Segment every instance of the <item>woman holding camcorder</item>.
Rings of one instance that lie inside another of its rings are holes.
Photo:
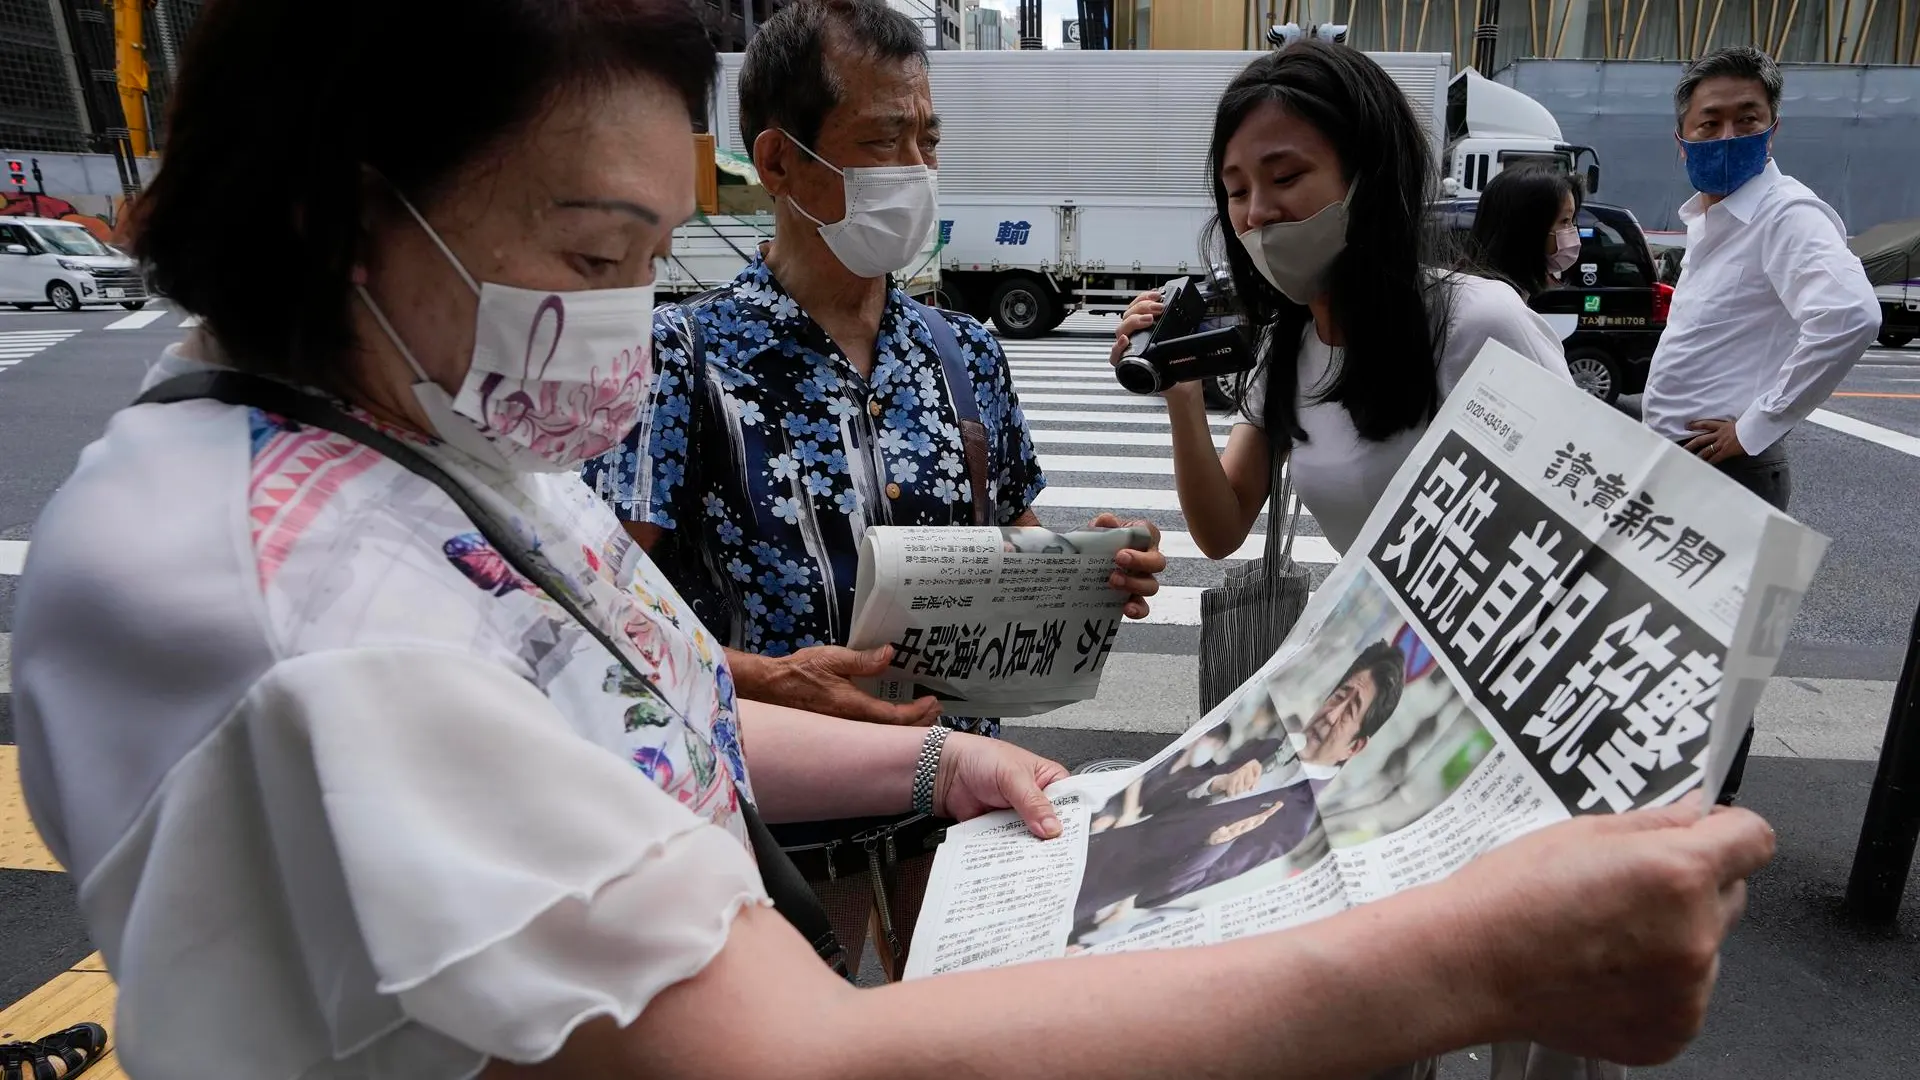
[[[1427,134],[1393,80],[1362,52],[1338,45],[1302,41],[1254,61],[1228,86],[1219,105],[1210,150],[1217,221],[1226,262],[1258,363],[1239,382],[1241,414],[1223,454],[1215,451],[1199,382],[1178,382],[1163,390],[1171,422],[1177,490],[1196,545],[1211,558],[1226,558],[1242,544],[1268,501],[1275,454],[1287,454],[1296,493],[1335,549],[1345,551],[1428,423],[1486,342],[1498,341],[1564,377],[1566,368],[1559,337],[1505,283],[1443,270],[1425,219],[1437,176]],[[1139,296],[1121,322],[1112,359],[1118,365],[1133,335],[1152,326],[1165,309],[1158,291]]]

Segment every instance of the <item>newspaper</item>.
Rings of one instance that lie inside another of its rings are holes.
[[[1489,345],[1453,393],[1274,659],[1163,753],[1128,771],[1070,777],[1048,789],[1065,829],[1062,839],[1038,842],[1012,814],[994,814],[951,827],[939,852],[906,971],[912,977],[1064,955],[1217,942],[1307,922],[1444,877],[1496,845],[1571,816],[1664,804],[1695,788],[1716,792],[1827,543],[1695,458],[1498,344]]]
[[[860,650],[890,644],[895,648],[890,671],[863,687],[883,700],[901,702],[934,694],[948,712],[994,717],[1028,716],[1094,697],[1128,597],[1108,585],[1120,550],[1150,548],[1152,534],[1143,526],[1059,533],[1040,527],[875,527],[866,529],[861,545],[849,646]]]

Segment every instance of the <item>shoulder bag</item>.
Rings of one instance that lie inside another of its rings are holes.
[[[135,404],[182,402],[199,398],[252,407],[310,426],[330,431],[367,446],[441,489],[503,558],[578,622],[649,693],[659,698],[660,691],[597,624],[584,616],[565,588],[549,578],[544,561],[530,558],[511,529],[498,520],[453,478],[416,449],[351,416],[323,398],[276,381],[238,371],[224,370],[193,373],[170,379],[144,392]],[[740,809],[766,890],[778,911],[806,938],[818,956],[844,978],[849,976],[846,954],[834,934],[823,909],[788,856],[781,849],[751,802],[741,799]]]

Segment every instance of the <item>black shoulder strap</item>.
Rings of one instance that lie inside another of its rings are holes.
[[[228,369],[177,376],[153,387],[141,395],[135,404],[166,403],[203,399],[253,407],[316,428],[342,435],[374,450],[438,487],[470,520],[479,532],[515,570],[538,586],[604,647],[646,691],[660,698],[660,691],[597,624],[584,616],[568,590],[549,576],[543,562],[528,557],[520,540],[445,471],[413,447],[349,415],[322,398],[266,378]],[[743,799],[739,805],[765,886],[776,907],[808,941],[818,955],[843,976],[848,976],[847,959],[816,896],[774,839],[752,803]]]
[[[977,399],[972,391],[972,376],[952,326],[942,310],[909,298],[908,303],[921,317],[931,336],[950,391],[959,421],[980,423]]]
[[[932,339],[955,412],[969,475],[972,523],[977,526],[993,524],[989,502],[989,453],[985,427],[981,420],[972,375],[951,322],[942,310],[909,298],[907,304],[919,314]]]

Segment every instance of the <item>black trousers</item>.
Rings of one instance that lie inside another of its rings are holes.
[[[1758,454],[1729,459],[1716,465],[1722,472],[1782,512],[1786,512],[1791,496],[1791,481],[1785,437]],[[1732,804],[1740,788],[1753,737],[1753,728],[1750,720],[1718,798],[1722,804]]]
[[[1723,473],[1782,512],[1787,511],[1791,494],[1791,480],[1786,441],[1784,437],[1756,455],[1745,455],[1718,463],[1716,467]],[[1718,801],[1731,805],[1740,788],[1753,736],[1753,729],[1750,721],[1721,790]]]

